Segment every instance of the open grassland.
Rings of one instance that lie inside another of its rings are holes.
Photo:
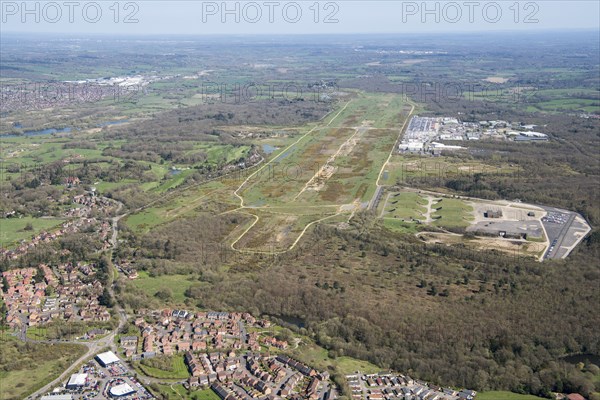
[[[504,391],[488,391],[486,392],[481,392],[477,394],[477,399],[480,400],[538,400],[542,398],[536,396],[530,395],[520,394]]]
[[[548,112],[581,111],[579,112],[597,113],[600,107],[600,100],[584,99],[562,99],[540,102],[532,106],[528,106],[527,111],[532,112],[541,111]]]
[[[335,370],[343,374],[350,374],[359,371],[366,373],[376,373],[382,370],[375,365],[366,361],[360,360],[345,356],[334,358],[330,358],[327,350],[309,341],[305,344],[301,344],[297,349],[291,351],[291,355],[295,358],[321,371]]]
[[[212,205],[217,202],[223,204],[231,203],[231,208],[235,208],[235,199],[231,193],[234,182],[229,182],[226,180],[219,180],[177,192],[177,196],[173,195],[169,195],[155,205],[145,208],[138,212],[128,216],[125,222],[130,228],[139,233],[145,233],[158,226],[169,222],[181,217],[192,217],[201,212],[212,209]]]
[[[5,335],[0,338],[0,397],[4,400],[13,400],[22,399],[54,379],[59,375],[85,352],[85,347],[71,344],[39,344],[18,342],[15,338]]]
[[[414,223],[410,222],[405,222],[401,220],[397,219],[385,218],[384,216],[383,221],[384,226],[392,231],[402,233],[414,234],[419,232],[419,226]]]
[[[166,357],[165,356],[144,362],[140,362],[135,364],[145,375],[155,378],[164,379],[186,379],[190,375],[187,367],[184,361],[183,355],[174,355],[176,356]]]
[[[257,212],[259,211],[253,209],[251,214],[255,216],[255,221],[234,243],[234,249],[241,250],[248,250],[271,253],[276,253],[285,251],[295,245],[297,240],[309,225],[324,218],[336,215],[332,213],[326,215],[319,213],[312,215],[301,215]]]
[[[202,400],[219,400],[219,397],[211,389],[197,390],[193,390],[190,392],[180,384],[166,385],[162,384],[153,386],[164,396],[163,398],[167,400],[179,400],[183,399]]]
[[[323,122],[323,126],[314,126],[289,147],[280,151],[265,168],[250,177],[238,193],[244,200],[245,205],[255,206],[285,204],[348,204],[358,199],[362,201],[368,200],[374,191],[374,184],[380,169],[399,134],[399,129],[406,116],[406,108],[400,96],[367,94],[360,94]]]
[[[293,147],[281,152],[270,164],[252,176],[240,191],[240,195],[244,198],[245,204],[249,206],[275,205],[288,205],[293,202],[304,186],[314,175],[319,173],[322,166],[326,163],[328,158],[355,132],[351,128],[328,128],[326,129],[316,129],[299,140]]]
[[[384,224],[396,231],[409,232],[417,231],[416,227],[411,229],[409,223],[419,222],[439,227],[453,228],[469,226],[473,220],[472,213],[474,208],[462,200],[442,197],[435,197],[411,191],[405,191],[397,193],[393,192],[385,196],[378,208],[379,215],[384,219]]]
[[[142,290],[150,295],[154,296],[158,292],[165,289],[170,290],[172,294],[172,301],[177,304],[183,304],[185,299],[184,292],[194,283],[189,280],[190,276],[188,275],[169,275],[153,277],[149,276],[146,272],[142,271],[139,274],[139,278],[131,282],[131,286]]]
[[[416,192],[403,192],[399,193],[391,193],[384,198],[379,207],[384,218],[391,218],[411,221],[414,220],[423,220],[427,211],[428,200]]]
[[[433,211],[432,213],[433,225],[441,227],[465,227],[469,226],[473,218],[471,215],[473,208],[461,200],[455,199],[443,198],[432,205]]]
[[[472,179],[479,174],[500,176],[515,177],[519,177],[519,170],[516,166],[507,164],[498,166],[489,165],[466,157],[451,156],[431,157],[423,157],[414,155],[394,154],[386,167],[387,173],[382,176],[381,184],[390,185],[398,184],[403,185],[408,185],[415,180],[425,180],[432,185],[439,185],[446,180],[464,178]]]
[[[10,218],[0,219],[0,247],[10,247],[15,245],[22,240],[30,239],[37,234],[43,231],[48,231],[58,227],[65,221],[64,219],[44,218],[22,217],[24,218]]]

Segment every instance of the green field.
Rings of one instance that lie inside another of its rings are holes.
[[[247,205],[258,206],[334,204],[347,204],[357,200],[364,201],[369,200],[375,189],[375,182],[380,170],[399,134],[399,130],[407,113],[401,96],[361,93],[311,130],[305,127],[301,136],[287,148],[281,149],[268,165],[249,178],[247,183],[239,192]],[[321,169],[327,166],[332,170],[331,174]]]
[[[195,215],[200,207],[210,202],[217,200],[221,201],[225,203],[230,202],[233,209],[235,205],[233,196],[229,193],[233,191],[232,186],[234,184],[223,180],[209,182],[197,187],[183,189],[173,195],[171,194],[163,196],[160,203],[144,209],[127,217],[124,221],[130,228],[139,233],[145,233],[158,226],[174,220],[183,216],[188,217]]]
[[[324,371],[333,368],[344,374],[349,374],[358,370],[364,373],[375,373],[381,371],[381,368],[369,362],[348,357],[338,357],[334,359],[330,358],[327,350],[313,343],[309,343],[301,346],[296,350],[292,350],[291,354],[293,357],[319,370]],[[302,340],[308,342],[307,338]]]
[[[470,225],[470,221],[473,219],[470,213],[473,211],[472,207],[466,204],[464,201],[455,199],[443,198],[441,200],[432,206],[432,210],[436,211],[431,213],[434,220],[433,225],[443,227],[466,227]]]
[[[162,289],[170,289],[172,292],[172,299],[174,303],[183,304],[185,297],[184,292],[194,283],[188,280],[189,276],[187,275],[166,275],[154,277],[150,277],[145,271],[140,271],[138,279],[133,280],[130,284],[135,287],[142,290],[152,296]]]
[[[462,200],[449,198],[428,196],[414,192],[403,192],[395,193],[393,192],[388,195],[385,195],[378,208],[378,215],[382,217],[384,225],[392,230],[405,233],[415,233],[419,231],[419,226],[425,226],[425,222],[427,215],[427,204],[431,199],[431,212],[430,217],[432,221],[427,223],[437,227],[453,228],[469,226],[473,218],[471,214],[474,209]],[[419,221],[422,225],[418,225]]]
[[[498,175],[513,176],[518,173],[518,169],[513,165],[508,164],[490,165],[480,162],[471,160],[464,160],[460,158],[449,156],[444,156],[431,158],[412,155],[406,155],[394,154],[386,168],[388,172],[386,175],[382,176],[381,183],[387,185],[399,184],[402,185],[410,185],[411,181],[416,180],[427,180],[433,186],[441,185],[445,181],[451,179],[457,179],[462,177],[471,178],[477,174],[490,175]],[[490,160],[495,163],[499,161],[492,155]]]
[[[26,240],[30,239],[37,234],[43,231],[48,231],[58,227],[65,221],[64,219],[24,217],[22,218],[16,218],[0,219],[0,246],[4,247],[8,247],[16,244],[22,240]],[[33,230],[24,230],[28,224],[31,224]]]
[[[418,226],[414,223],[410,222],[405,222],[401,220],[397,219],[389,218],[383,218],[383,222],[385,227],[393,231],[402,233],[413,234],[419,232]]]
[[[529,395],[520,394],[504,391],[489,391],[487,392],[481,392],[477,394],[476,399],[479,400],[538,400],[542,398],[540,397]]]
[[[373,364],[366,361],[356,359],[349,357],[336,357],[335,362],[340,372],[344,374],[350,374],[355,372],[360,371],[367,374],[379,372],[382,369]]]
[[[392,218],[410,221],[414,219],[418,220],[422,220],[426,217],[424,215],[427,211],[428,200],[417,193],[413,192],[402,192],[400,193],[392,193],[385,196],[382,202],[383,206],[381,208],[385,207],[383,211],[383,216],[386,218]]]
[[[170,367],[168,370],[154,367],[140,363],[134,364],[146,375],[154,378],[165,379],[187,379],[189,376],[189,372],[184,360],[183,354],[169,357],[162,357],[167,363],[170,362]],[[154,359],[149,361],[151,362],[156,360]]]
[[[183,399],[198,400],[219,400],[219,397],[211,389],[199,390],[189,392],[180,384],[175,384],[173,385],[156,385],[160,391],[160,393],[164,395],[166,400],[179,400]]]
[[[14,338],[3,334],[0,340],[0,382],[0,397],[4,400],[22,399],[54,379],[76,360],[85,353],[85,346],[67,344],[56,344],[52,345],[44,344],[25,343],[19,342]]]

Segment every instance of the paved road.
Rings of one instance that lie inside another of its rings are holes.
[[[550,245],[548,248],[544,256],[545,259],[550,258],[561,258],[563,252],[560,251],[564,241],[571,226],[575,219],[576,215],[575,213],[570,213],[567,221],[563,225],[558,235],[554,238],[547,238],[551,243],[554,239],[558,240],[554,246],[554,250],[550,251]],[[547,222],[543,222],[541,223],[550,224]]]
[[[384,172],[385,168],[391,159],[393,155],[397,150],[397,147],[401,140],[405,132],[406,125],[410,119],[413,112],[415,108],[415,104],[409,101],[411,108],[401,128],[398,136],[386,160],[382,166],[380,170],[379,174],[375,183],[376,185],[376,189],[369,203],[372,205],[375,201],[376,197],[379,193],[380,188],[384,186],[380,184],[381,177]]]
[[[78,359],[57,378],[40,389],[28,397],[27,399],[35,399],[44,394],[50,391],[57,386],[71,374],[75,371],[73,369],[90,358],[91,358],[102,349],[106,347],[114,347],[114,339],[117,331],[113,331],[113,332],[101,339],[95,341],[84,343],[77,343],[88,346],[88,351]],[[41,343],[47,343],[46,341]]]
[[[85,361],[91,358],[105,348],[108,347],[116,353],[117,347],[114,341],[115,337],[119,331],[125,324],[127,320],[127,314],[117,303],[114,308],[119,319],[119,323],[116,329],[103,338],[83,343],[75,341],[63,341],[60,343],[71,343],[82,344],[88,347],[88,351],[81,357],[77,360],[58,377],[28,397],[27,399],[35,399],[48,392],[53,388],[57,386],[71,374],[75,368]],[[115,248],[118,242],[118,222],[125,214],[112,218],[113,223],[112,228],[113,230],[111,240],[112,247],[110,251]],[[110,294],[114,299],[114,282],[111,282],[109,289]],[[27,341],[26,332],[22,332],[22,339]],[[60,341],[42,341],[39,343],[56,343]],[[120,203],[118,210],[124,206]],[[37,342],[32,340],[29,341]]]

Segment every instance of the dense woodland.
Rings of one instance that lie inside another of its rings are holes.
[[[554,261],[543,264],[494,252],[479,252],[443,247],[428,247],[412,237],[393,234],[370,222],[370,216],[364,214],[362,223],[369,225],[366,235],[362,228],[345,231],[325,226],[316,229],[297,251],[272,259],[251,259],[229,258],[216,245],[195,261],[190,260],[191,248],[206,248],[206,241],[194,226],[214,226],[211,217],[175,222],[139,241],[140,250],[147,259],[138,265],[154,275],[169,273],[189,274],[194,283],[186,293],[189,304],[210,309],[249,310],[257,314],[299,317],[306,325],[298,331],[312,336],[334,356],[348,355],[369,360],[383,367],[405,371],[423,379],[482,390],[500,388],[545,395],[552,391],[575,391],[587,394],[595,390],[590,364],[581,369],[560,361],[561,356],[577,353],[600,353],[600,341],[596,334],[600,276],[595,260],[600,256],[600,245],[595,234],[567,261]],[[129,287],[121,291],[121,298],[134,309],[162,301]],[[220,267],[223,263],[230,266],[226,274]]]

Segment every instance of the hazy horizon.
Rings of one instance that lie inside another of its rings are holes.
[[[171,2],[145,0],[132,2],[75,2],[71,7],[59,2],[24,2],[2,1],[0,8],[1,18],[0,31],[7,33],[141,35],[291,35],[314,34],[342,35],[363,34],[396,34],[522,32],[600,30],[600,3],[595,1],[555,1],[547,0],[534,2],[502,1],[463,2],[441,1],[360,1],[345,0],[333,2],[282,1],[272,2],[233,1],[223,2],[175,1]]]

